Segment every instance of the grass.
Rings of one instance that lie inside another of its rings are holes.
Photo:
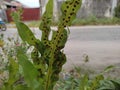
[[[115,18],[117,17],[111,18],[97,18],[93,16],[85,19],[80,19],[78,18],[73,21],[72,26],[80,26],[93,25],[120,25],[120,18]],[[25,22],[29,27],[39,27],[40,23],[40,21],[29,21]],[[11,22],[12,26],[7,26],[10,28],[15,27],[14,23],[12,21],[12,24]],[[52,26],[55,26],[59,23],[55,22],[54,22],[53,21]]]
[[[112,18],[103,18],[89,17],[91,18],[82,19],[78,19],[78,18],[73,21],[72,25],[74,26],[78,26],[91,25],[120,25],[120,18],[114,18],[116,17]],[[32,21],[28,23],[28,26],[33,27],[38,27],[40,23],[39,21]],[[55,26],[59,23],[55,22],[54,22],[53,21],[52,26]]]
[[[112,74],[114,73],[110,71],[115,70],[119,67],[111,65],[105,68],[105,69],[98,73],[94,72],[95,73],[87,72],[81,72],[82,68],[84,71],[84,68],[82,67],[76,67],[72,70],[69,71],[71,72],[65,73],[67,72],[63,73],[63,78],[58,81],[56,85],[55,90],[120,90],[120,78],[116,77],[118,78],[109,77],[105,77],[106,75],[104,74],[111,72]],[[88,70],[87,68],[85,71]],[[92,78],[91,76],[92,73]]]
[[[116,17],[112,18],[100,18],[92,17],[90,18],[82,19],[78,19],[74,20],[73,25],[77,26],[86,25],[120,25],[120,18],[114,18]]]

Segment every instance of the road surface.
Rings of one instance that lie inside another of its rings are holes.
[[[120,26],[115,26],[117,27],[111,26],[87,26],[85,27],[72,27],[71,29],[71,33],[69,37],[69,39],[67,43],[65,48],[65,52],[67,55],[68,62],[66,63],[65,68],[69,69],[68,68],[68,66],[71,66],[71,64],[76,65],[80,65],[84,64],[87,56],[88,56],[88,58],[89,62],[85,64],[87,66],[95,69],[104,68],[107,66],[112,65],[116,65],[120,66]]]
[[[89,62],[85,64],[87,65],[86,66],[93,68],[99,68],[110,65],[119,65],[120,67],[120,26],[83,26],[79,27],[71,27],[70,30],[70,34],[64,50],[67,56],[67,62],[64,66],[64,69],[71,69],[69,68],[75,65],[83,65],[86,58],[87,57]],[[5,39],[6,41],[8,37],[12,37],[14,38],[18,37],[17,32],[18,31],[14,28],[8,28],[8,30],[4,32],[3,31],[1,32],[0,33],[2,33],[5,35]],[[31,28],[32,30],[35,34],[37,38],[40,38],[41,36],[41,32],[37,29],[39,28]]]

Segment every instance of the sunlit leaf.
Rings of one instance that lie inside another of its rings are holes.
[[[37,69],[34,67],[34,65],[28,60],[28,57],[21,51],[18,52],[18,60],[19,60],[19,63],[22,67],[23,69],[24,78],[27,83],[29,87],[32,87],[35,88],[39,86],[38,82],[36,81],[37,80],[38,72]],[[36,87],[34,87],[35,85]],[[38,85],[37,84],[38,84]],[[36,85],[37,85],[37,86]]]
[[[17,64],[13,58],[9,58],[9,69],[8,67],[9,71],[9,76],[8,83],[9,85],[13,85],[14,83],[18,78],[16,76],[18,72],[19,68],[18,62]]]

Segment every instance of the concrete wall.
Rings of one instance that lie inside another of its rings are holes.
[[[114,13],[114,9],[117,5],[117,1],[120,1],[120,0],[82,0],[82,6],[77,15],[78,18],[85,18],[93,16],[100,18],[103,17],[113,17]],[[59,12],[58,13],[60,12],[60,7],[63,0],[57,0],[57,7]]]
[[[77,15],[78,18],[85,18],[93,16],[100,18],[103,17],[111,17],[109,18],[113,17],[114,13],[114,8],[116,7],[118,2],[120,3],[120,0],[82,0],[82,6]],[[54,17],[57,21],[60,14],[60,7],[62,2],[66,0],[54,0]],[[45,10],[45,6],[48,0],[41,0],[42,2],[42,7],[43,7],[42,11],[44,12]]]
[[[3,7],[5,7],[4,2],[3,4],[3,0],[0,0],[0,19],[1,17],[3,21],[7,21],[7,18],[5,10]]]
[[[82,18],[91,17],[89,16],[94,16],[99,18],[104,17],[113,17],[114,13],[114,8],[115,8],[117,4],[117,0],[83,0],[83,3],[81,9],[77,15],[77,17]]]

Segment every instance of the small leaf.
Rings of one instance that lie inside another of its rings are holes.
[[[26,86],[27,85],[18,85],[14,87],[14,90],[33,90],[31,88]]]
[[[94,90],[100,85],[100,81],[103,80],[104,80],[104,76],[100,74],[101,75],[97,75],[92,81],[91,88],[90,90]]]
[[[8,85],[13,85],[13,83],[19,78],[16,78],[16,75],[19,69],[19,65],[17,64],[13,58],[9,58],[9,76]]]
[[[85,90],[85,88],[88,83],[88,77],[89,76],[85,75],[84,76],[81,80],[79,87],[79,90]]]
[[[22,40],[26,42],[30,45],[35,46],[37,49],[38,47],[39,52],[42,54],[44,50],[44,46],[43,45],[40,41],[41,40],[36,39],[34,35],[27,25],[26,25],[23,23],[18,21],[17,23],[16,21],[16,27],[17,25],[18,32]]]
[[[74,19],[75,19],[77,11],[80,9],[82,2],[82,0],[68,0],[62,4],[61,8],[62,12],[62,16],[61,17],[63,18],[60,18],[63,25],[64,24],[66,26],[72,25],[71,24]]]
[[[98,89],[96,90],[116,90],[115,87],[115,85],[109,80],[103,80],[99,82],[101,83]]]
[[[106,67],[103,72],[108,72],[114,68],[116,67],[112,65],[111,65],[107,67]]]
[[[120,79],[118,80],[111,80],[112,82],[115,86],[115,90],[120,90]]]
[[[35,43],[37,40],[30,29],[28,29],[30,28],[23,23],[21,22],[16,22],[16,27],[17,25],[18,32],[22,40],[27,42],[27,43],[31,45],[35,45]]]
[[[29,61],[27,56],[21,51],[19,51],[18,54],[18,58],[19,62],[23,69],[23,72],[25,80],[27,83],[29,87],[35,88],[37,87],[35,87],[36,85],[37,80],[36,80],[38,75],[38,71],[37,70],[31,62]]]
[[[0,40],[0,47],[3,47],[4,43],[4,41]]]
[[[49,0],[46,6],[46,10],[43,15],[41,19],[39,28],[42,32],[42,36],[41,41],[46,41],[47,42],[51,29],[50,26],[52,21],[53,13],[53,0]],[[44,44],[45,44],[45,43],[44,42]]]

